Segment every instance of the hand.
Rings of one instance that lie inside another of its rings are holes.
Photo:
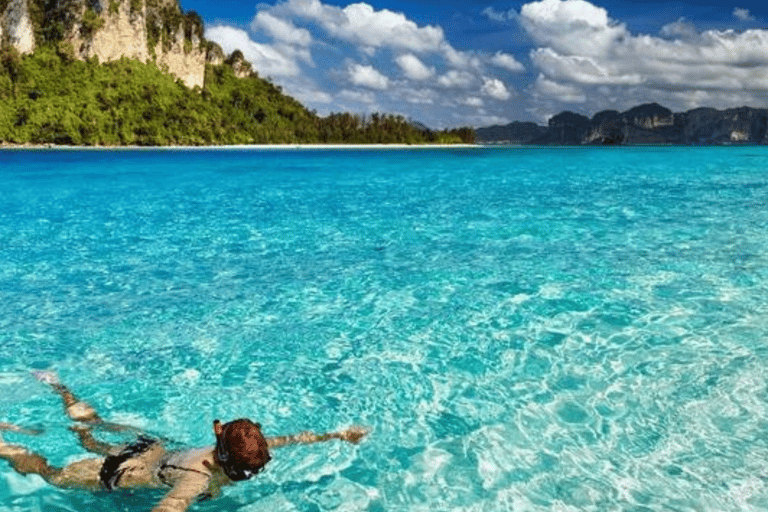
[[[30,435],[39,435],[43,433],[43,429],[35,429],[22,427],[15,425],[7,423],[0,423],[0,430],[7,431],[15,432]]]
[[[370,432],[368,429],[361,427],[352,427],[340,433],[341,435],[341,439],[353,444],[357,444]]]

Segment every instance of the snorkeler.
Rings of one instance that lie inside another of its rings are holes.
[[[160,440],[141,435],[129,445],[115,446],[95,440],[91,431],[94,425],[112,430],[139,430],[103,421],[91,406],[81,401],[64,386],[53,372],[34,372],[37,379],[50,385],[62,398],[67,415],[74,421],[79,422],[71,427],[85,449],[102,457],[80,460],[61,468],[51,467],[43,456],[31,452],[22,446],[6,444],[0,436],[0,459],[6,459],[19,474],[37,474],[51,484],[64,488],[95,490],[106,489],[171,488],[164,498],[153,508],[151,512],[183,512],[195,501],[216,497],[223,486],[249,479],[263,469],[271,458],[270,449],[293,444],[307,444],[337,439],[356,444],[367,434],[367,430],[355,427],[340,432],[321,434],[306,432],[297,435],[266,438],[262,434],[260,425],[248,419],[239,419],[223,424],[218,419],[212,424],[216,441],[215,446],[187,450],[167,451]],[[34,434],[39,432],[0,422],[0,430]]]

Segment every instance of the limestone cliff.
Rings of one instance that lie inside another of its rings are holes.
[[[540,127],[544,132],[542,136],[525,142],[532,144],[578,145],[583,144],[740,144],[768,144],[768,109],[745,107],[722,110],[710,108],[700,108],[681,113],[675,113],[664,107],[653,103],[637,106],[623,113],[613,110],[607,110],[598,113],[590,119],[582,115],[566,111],[551,118],[547,127]],[[481,143],[506,140],[498,137],[499,131],[490,128],[477,129]]]
[[[768,112],[764,109],[756,109],[744,107],[721,111],[708,108],[695,109],[686,113],[685,140],[692,143],[714,143],[719,144],[726,143],[747,142],[766,143],[768,119]]]
[[[585,116],[568,111],[565,111],[553,117],[549,120],[547,132],[542,136],[531,142],[535,144],[550,144],[567,145],[580,144],[586,135],[590,124],[590,119]]]
[[[623,113],[612,110],[601,111],[593,117],[585,136],[581,142],[589,144],[655,144],[668,142],[671,136],[677,143],[679,136],[679,118],[670,110],[656,103],[639,105]]]
[[[194,12],[182,13],[177,0],[0,0],[0,46],[15,48],[19,53],[29,54],[40,44],[55,44],[59,49],[73,58],[82,60],[97,58],[102,62],[116,60],[125,57],[145,62],[152,61],[184,82],[188,87],[203,86],[206,63],[219,64],[226,60],[219,46],[203,40],[203,20]],[[240,53],[233,66],[239,77],[251,74],[250,64],[245,61]]]
[[[225,61],[229,66],[231,66],[234,72],[236,77],[242,78],[250,75],[252,71],[252,65],[247,61],[245,59],[243,55],[239,50],[235,50]]]
[[[12,0],[9,2],[4,2],[0,1],[0,47],[5,46],[13,46],[20,54],[29,54],[34,50],[35,44],[35,37],[27,0]]]
[[[671,110],[664,107],[656,103],[651,103],[635,107],[620,115],[624,122],[643,129],[650,130],[655,130],[660,128],[669,127],[674,125],[674,115]]]

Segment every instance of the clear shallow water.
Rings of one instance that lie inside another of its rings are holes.
[[[43,437],[5,435],[6,441],[27,443],[59,464],[82,457],[55,396],[28,376],[31,369],[50,368],[109,419],[128,422],[193,446],[211,443],[210,422],[247,416],[260,421],[269,435],[367,425],[374,431],[360,447],[333,444],[281,449],[260,477],[228,489],[223,498],[195,506],[200,511],[669,511],[768,510],[768,376],[766,372],[768,321],[768,148],[624,148],[337,151],[0,152],[0,421],[47,426]],[[0,511],[148,510],[158,494],[64,492],[16,474],[0,462]]]

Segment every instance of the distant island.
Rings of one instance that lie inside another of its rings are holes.
[[[622,145],[645,144],[721,145],[730,144],[768,144],[768,109],[745,107],[722,110],[710,108],[699,108],[677,114],[655,102],[635,107],[622,113],[614,110],[605,110],[594,115],[591,119],[583,115],[566,111],[551,118],[546,127],[532,123],[514,122],[507,125],[476,129],[476,142],[487,144],[579,145]]]
[[[283,92],[280,87],[260,77],[239,50],[226,56],[219,45],[205,39],[203,20],[193,11],[183,12],[177,0],[0,0],[0,145],[44,144],[105,146],[271,144],[378,144],[473,143],[475,136],[472,128],[435,131],[401,116],[375,113],[367,116],[339,112],[322,118]]]

